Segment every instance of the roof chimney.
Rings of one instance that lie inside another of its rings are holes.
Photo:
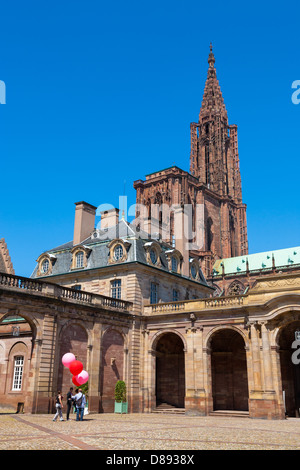
[[[115,208],[105,211],[101,212],[101,224],[100,226],[101,230],[116,226],[119,222],[119,209]]]
[[[74,230],[73,245],[77,245],[90,236],[95,226],[95,216],[97,208],[83,201],[75,203],[75,215]]]

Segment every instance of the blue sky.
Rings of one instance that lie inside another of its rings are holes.
[[[118,197],[124,192],[124,181],[129,205],[135,202],[134,179],[143,179],[146,174],[175,164],[185,170],[189,170],[190,122],[197,121],[208,67],[209,42],[213,43],[217,73],[231,124],[238,124],[243,199],[247,206],[249,253],[286,248],[300,245],[299,186],[300,106],[292,103],[292,82],[300,79],[299,19],[300,6],[293,2],[277,3],[253,1],[246,6],[243,2],[157,1],[85,1],[43,2],[30,0],[9,2],[1,5],[1,31],[0,79],[6,83],[6,105],[0,105],[1,191],[0,218],[0,237],[6,238],[16,273],[30,277],[35,265],[35,261],[42,252],[72,239],[75,202],[84,200],[96,206],[106,202],[118,206]]]

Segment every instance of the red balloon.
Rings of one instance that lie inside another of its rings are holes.
[[[72,379],[73,384],[78,387],[81,385],[77,382],[76,377],[77,376],[73,376]]]
[[[69,365],[69,369],[72,375],[76,376],[77,375],[83,370],[83,365],[80,361],[76,360],[70,363],[72,364]]]

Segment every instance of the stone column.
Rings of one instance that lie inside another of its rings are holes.
[[[203,328],[201,327],[192,326],[191,328],[187,328],[187,341],[186,364],[185,372],[186,378],[186,395],[185,402],[186,414],[195,415],[205,415],[205,410],[206,406],[205,401],[204,370],[203,361]]]
[[[260,394],[262,390],[261,377],[261,366],[260,353],[259,338],[259,334],[257,330],[257,325],[253,323],[250,325],[251,337],[251,345],[252,357],[253,379],[253,388],[252,392],[260,392]]]
[[[96,323],[93,328],[92,335],[92,344],[88,345],[87,369],[89,372],[89,411],[99,412],[100,404],[100,390],[101,366],[101,338],[102,334],[101,329],[101,323]]]
[[[278,402],[274,388],[273,379],[273,374],[272,359],[268,326],[266,322],[261,322],[261,340],[262,344],[261,349],[262,357],[263,379],[262,384],[261,382],[262,390],[260,397],[257,393],[252,399],[250,405],[250,416],[253,417],[260,418],[275,419],[279,417],[278,412]]]
[[[274,392],[273,386],[272,369],[271,352],[269,338],[269,331],[267,326],[265,322],[262,322],[261,328],[262,342],[263,365],[264,369],[264,392]]]
[[[149,402],[148,406],[149,408],[149,412],[151,412],[156,406],[156,351],[152,349],[148,349],[148,360],[149,374],[150,378],[148,391],[149,395]]]
[[[211,351],[210,347],[206,347],[208,348],[203,348],[203,359],[204,381],[204,388],[206,392],[206,396],[205,405],[206,407],[205,412],[206,416],[211,411],[213,411],[213,404],[212,385],[212,381],[211,360]]]
[[[60,359],[58,355],[57,340],[58,329],[57,322],[57,315],[45,314],[39,325],[38,336],[34,343],[33,354],[31,362],[31,368],[33,372],[32,377],[29,376],[28,388],[32,391],[33,400],[31,406],[31,413],[53,413],[53,404],[54,394],[57,388],[57,372]]]
[[[143,356],[142,361],[143,365],[142,370],[142,399],[141,412],[145,412],[147,413],[151,412],[150,400],[151,378],[151,361],[149,351],[149,335],[150,333],[148,329],[144,328],[142,331],[143,345],[142,352],[143,350]]]

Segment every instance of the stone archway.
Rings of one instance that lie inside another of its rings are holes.
[[[0,411],[6,411],[17,412],[24,409],[25,411],[29,409],[32,398],[32,394],[28,391],[30,387],[29,383],[31,370],[31,360],[33,352],[33,341],[36,336],[36,327],[28,319],[23,316],[16,313],[11,313],[2,317],[0,321],[0,335],[1,349],[0,372],[0,403],[1,401]]]
[[[83,363],[83,369],[87,370],[87,356],[88,334],[85,328],[79,323],[70,321],[62,330],[60,333],[60,348],[58,374],[57,389],[62,391],[62,392],[65,397],[71,386],[75,388],[74,384],[72,382],[72,376],[67,368],[63,366],[61,359],[63,355],[69,352],[73,353],[78,361]]]
[[[247,366],[245,346],[244,340],[241,334],[233,329],[225,328],[219,330],[213,334],[210,341],[211,355],[212,388],[213,406],[213,410],[223,410],[248,411],[248,400],[249,396],[248,387]]]
[[[172,332],[168,332],[161,335],[158,339],[155,346],[156,364],[156,406],[163,404],[171,405],[178,408],[184,408],[185,396],[185,364],[184,345],[180,336]]]
[[[278,340],[282,387],[283,397],[285,405],[285,412],[288,417],[300,417],[300,364],[298,364],[300,357],[300,355],[296,353],[296,349],[292,349],[292,345],[295,340],[295,332],[300,330],[300,320],[297,321],[293,321],[284,326],[280,330]],[[292,358],[294,352],[297,354]]]
[[[101,369],[100,372],[100,398],[101,396],[100,412],[106,412],[110,413],[114,412],[114,407],[115,387],[118,380],[125,380],[124,373],[124,335],[116,329],[112,328],[108,328],[105,332],[102,339]]]

